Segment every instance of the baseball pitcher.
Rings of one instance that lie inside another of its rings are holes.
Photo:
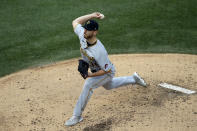
[[[77,35],[80,41],[80,50],[82,58],[79,62],[78,70],[83,78],[86,79],[83,89],[79,97],[73,112],[73,116],[68,120],[65,123],[66,127],[67,126],[75,125],[83,120],[82,115],[83,110],[84,111],[85,107],[93,92],[93,90],[101,86],[108,90],[120,87],[125,85],[132,84],[138,84],[142,86],[146,87],[146,83],[145,82],[136,72],[131,76],[118,77],[114,77],[115,73],[115,67],[111,62],[108,57],[108,54],[104,46],[100,40],[96,37],[98,32],[99,27],[98,23],[94,20],[92,19],[103,19],[104,15],[98,12],[94,12],[94,13],[82,16],[75,19],[72,23],[75,34]],[[89,67],[91,72],[88,72]]]

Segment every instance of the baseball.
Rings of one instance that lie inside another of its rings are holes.
[[[102,14],[100,14],[100,19],[104,19],[105,16]]]

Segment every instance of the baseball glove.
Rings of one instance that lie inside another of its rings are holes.
[[[88,72],[89,64],[83,60],[81,58],[79,61],[78,70],[83,78],[86,79],[88,76]]]

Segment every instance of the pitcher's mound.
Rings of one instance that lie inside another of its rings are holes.
[[[149,85],[149,88],[144,88],[137,85],[130,85],[112,90],[106,90],[102,87],[96,89],[85,110],[83,114],[84,119],[81,123],[71,127],[65,127],[64,122],[72,116],[73,109],[82,89],[84,81],[77,71],[78,60],[74,59],[33,69],[28,69],[0,78],[0,131],[49,131],[82,130],[86,131],[121,130],[150,131],[193,131],[197,130],[197,95],[187,95],[170,90],[156,87],[159,83],[164,82],[179,86],[196,91],[197,91],[197,55],[169,54],[126,54],[124,55],[111,55],[110,59],[116,68],[116,77],[132,75],[136,71],[144,78]]]

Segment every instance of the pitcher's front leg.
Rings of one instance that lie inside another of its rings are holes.
[[[90,79],[87,79],[85,83],[82,91],[79,97],[75,107],[74,110],[73,115],[76,116],[81,116],[82,112],[83,112],[88,101],[93,93],[93,88],[94,88],[90,81]]]

